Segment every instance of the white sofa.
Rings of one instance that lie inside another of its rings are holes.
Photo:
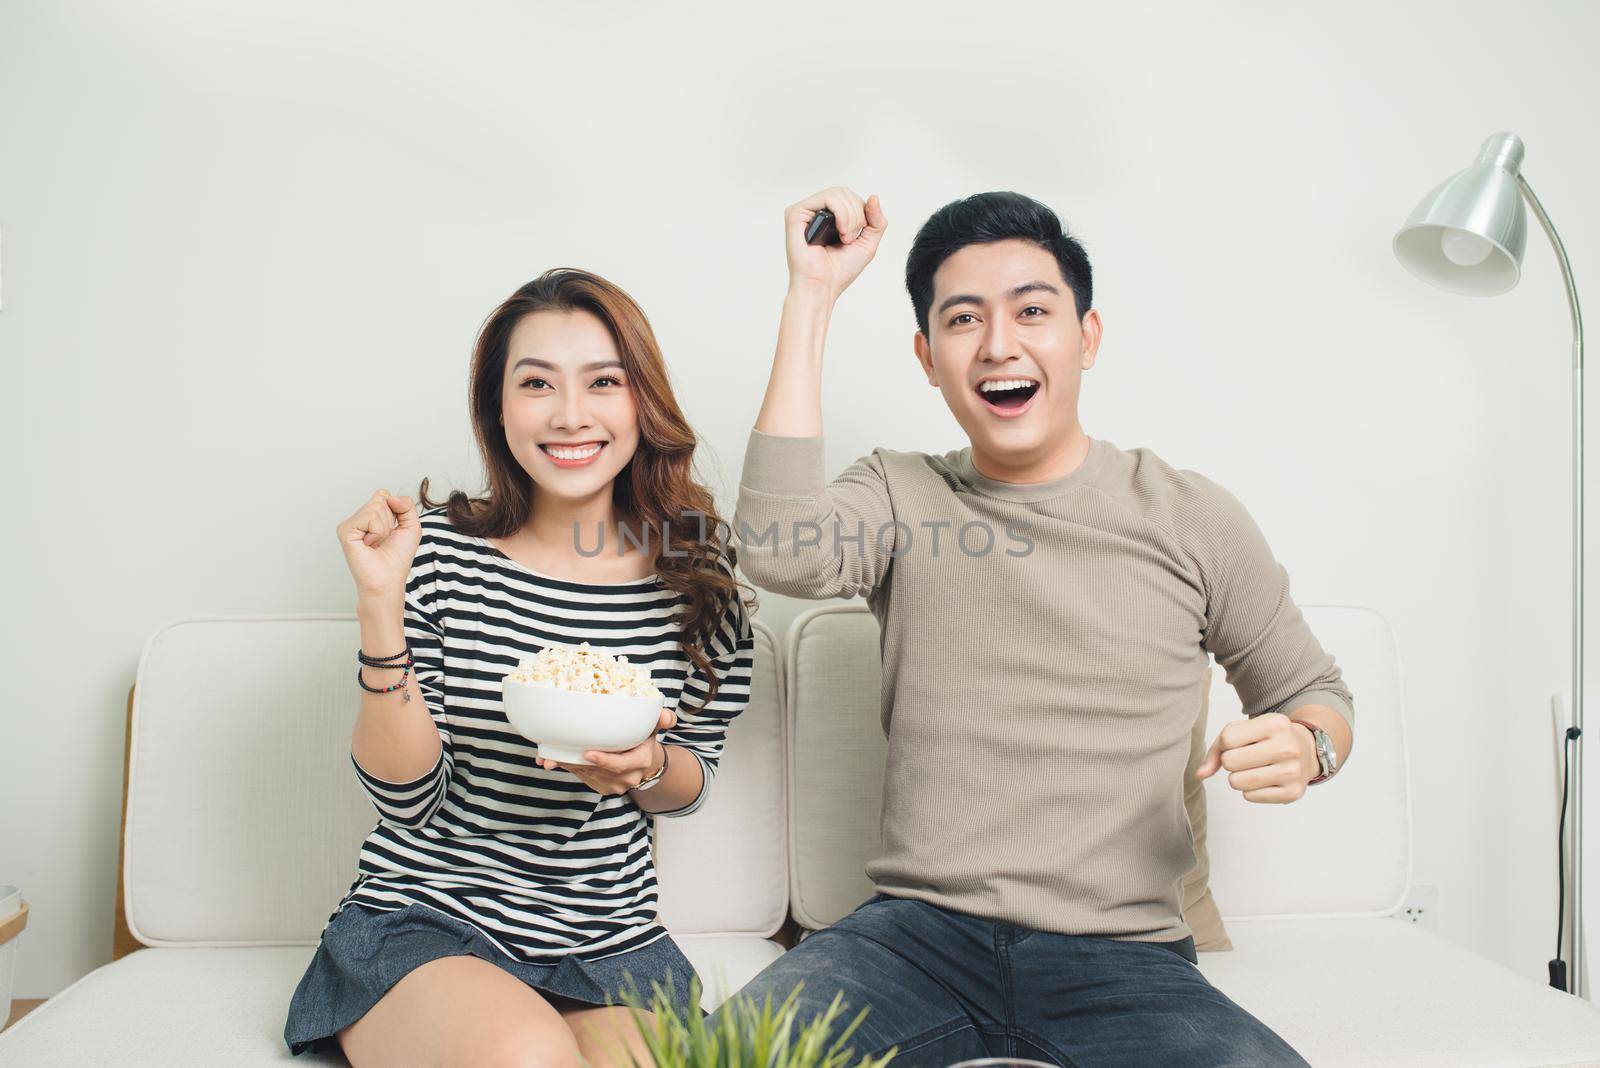
[[[290,1058],[280,1039],[286,1006],[330,910],[352,879],[356,849],[375,818],[349,770],[348,751],[357,627],[349,615],[185,618],[154,633],[141,660],[131,715],[124,881],[127,928],[144,947],[89,974],[0,1035],[0,1066],[343,1063],[339,1056]],[[1600,1066],[1600,1010],[1396,918],[1410,883],[1410,811],[1399,671],[1389,627],[1371,610],[1341,606],[1301,606],[1321,641],[1337,656],[1358,699],[1357,756],[1337,779],[1290,806],[1249,805],[1218,775],[1207,781],[1212,885],[1236,949],[1199,956],[1212,982],[1286,1038],[1315,1066]],[[871,893],[861,868],[876,844],[884,742],[878,718],[878,630],[860,603],[813,608],[794,620],[783,657],[770,629],[757,620],[756,670],[750,709],[736,721],[711,798],[693,817],[658,820],[656,842],[664,921],[707,981],[709,1009],[781,953],[784,932],[831,924]],[[1238,699],[1217,671],[1213,674],[1208,738],[1239,713]]]

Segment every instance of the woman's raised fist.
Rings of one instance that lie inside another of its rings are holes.
[[[337,526],[340,544],[357,588],[358,598],[371,601],[391,600],[403,604],[407,576],[420,541],[420,525],[413,500],[409,496],[394,497],[385,489],[380,489],[354,513]]]

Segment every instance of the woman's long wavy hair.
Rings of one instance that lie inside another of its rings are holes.
[[[705,650],[742,586],[751,591],[747,607],[755,606],[754,590],[735,578],[736,552],[723,535],[729,528],[716,511],[714,497],[695,477],[692,463],[697,440],[672,392],[661,351],[644,312],[625,291],[595,274],[574,268],[555,268],[522,286],[491,313],[480,330],[472,359],[469,402],[476,440],[485,465],[487,485],[483,497],[473,498],[459,489],[450,492],[444,507],[453,527],[474,537],[506,538],[521,530],[532,516],[532,480],[509,449],[501,424],[502,391],[510,334],[523,316],[540,311],[587,311],[606,325],[619,352],[637,410],[640,438],[635,454],[613,481],[614,518],[639,536],[648,536],[660,582],[687,599],[681,611],[679,645],[708,687],[707,703],[714,697],[719,686]],[[428,497],[428,479],[423,479],[417,496],[424,510],[440,506]]]

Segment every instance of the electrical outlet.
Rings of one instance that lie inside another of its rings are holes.
[[[1419,925],[1428,930],[1437,932],[1437,910],[1438,888],[1433,885],[1413,885],[1397,918]]]

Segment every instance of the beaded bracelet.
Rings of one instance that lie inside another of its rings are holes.
[[[359,661],[364,665],[378,667],[397,667],[402,666],[400,662],[409,660],[411,654],[408,646],[399,653],[385,657],[371,657],[358,648],[357,655]]]
[[[369,693],[384,694],[406,687],[410,670],[413,665],[409,655],[403,665],[390,665],[403,667],[401,678],[396,684],[383,688],[375,688],[366,684],[362,676],[363,665],[358,665],[357,680],[362,689]],[[402,696],[403,703],[410,701],[410,693],[408,688]]]

